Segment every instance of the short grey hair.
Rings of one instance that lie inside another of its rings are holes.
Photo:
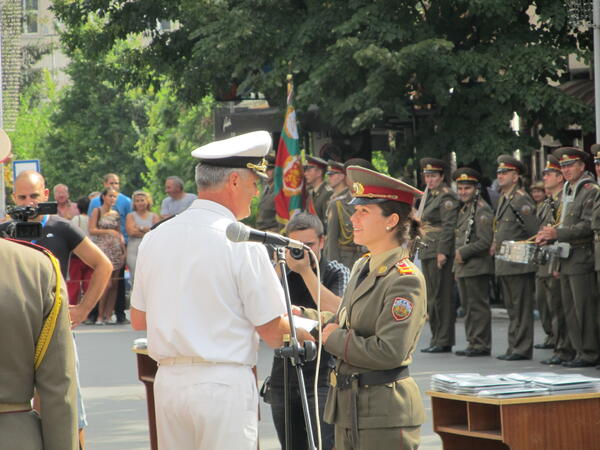
[[[171,181],[172,181],[179,186],[179,187],[182,191],[184,187],[184,183],[183,181],[180,177],[176,176],[170,176],[166,178],[165,182],[170,180]]]
[[[195,172],[195,181],[199,191],[212,189],[218,187],[227,181],[230,175],[235,172],[242,173],[249,172],[249,169],[239,168],[235,168],[216,166],[199,163],[196,167]]]

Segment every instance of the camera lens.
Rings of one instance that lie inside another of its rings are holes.
[[[292,248],[291,250],[290,248],[290,253],[293,258],[299,260],[303,259],[304,255],[304,250],[302,249]]]

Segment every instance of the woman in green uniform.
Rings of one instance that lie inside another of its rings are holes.
[[[426,290],[424,276],[410,260],[405,243],[419,234],[419,223],[411,217],[414,198],[421,195],[420,191],[396,179],[362,167],[350,166],[347,173],[353,184],[352,203],[355,207],[352,219],[355,244],[366,246],[370,252],[355,263],[349,283],[336,317],[336,323],[330,323],[323,331],[324,348],[338,358],[331,376],[329,393],[325,411],[325,421],[335,424],[335,445],[337,450],[352,449],[417,449],[420,441],[420,426],[424,421],[424,410],[418,386],[407,372],[426,317]]]

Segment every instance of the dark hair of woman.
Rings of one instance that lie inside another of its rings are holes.
[[[117,193],[119,192],[115,189],[111,187],[107,187],[101,192],[100,199],[100,204],[103,205],[104,199],[104,198],[108,193],[113,192]]]
[[[87,214],[88,209],[90,201],[88,197],[87,196],[83,196],[77,200],[77,207],[79,211],[80,214]]]
[[[378,204],[382,211],[383,217],[388,217],[393,214],[397,214],[399,218],[399,222],[395,227],[396,238],[400,246],[407,241],[416,239],[418,237],[423,237],[423,233],[420,220],[413,217],[412,210],[412,206],[405,203],[393,201],[386,201]]]

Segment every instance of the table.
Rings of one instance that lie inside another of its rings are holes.
[[[445,450],[600,450],[600,393],[578,393],[504,399],[488,398],[428,391],[432,401],[433,421],[434,431],[440,435]]]
[[[146,391],[149,428],[151,450],[158,450],[157,440],[156,423],[153,387],[155,377],[158,367],[157,363],[149,356],[147,349],[139,349],[134,347],[132,350],[136,354],[138,373],[138,379],[144,383]]]

